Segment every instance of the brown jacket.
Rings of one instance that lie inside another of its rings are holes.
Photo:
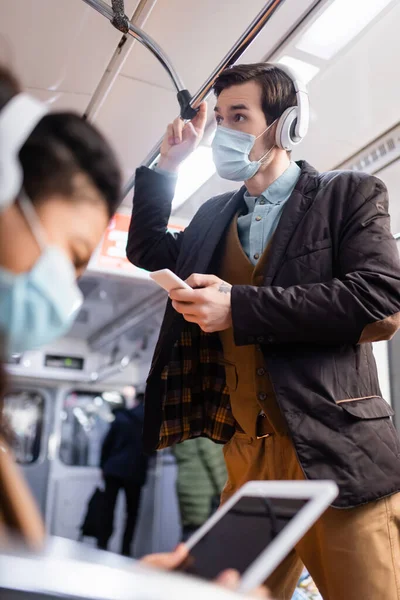
[[[391,232],[386,188],[380,180],[362,173],[342,171],[318,174],[308,163],[301,162],[301,176],[284,210],[273,240],[262,287],[234,286],[232,290],[232,317],[236,345],[260,344],[280,408],[285,418],[305,475],[310,479],[334,479],[340,486],[340,495],[335,505],[339,507],[355,506],[400,490],[400,442],[390,419],[393,412],[381,396],[371,342],[391,338],[400,325],[400,269],[398,252]],[[225,443],[233,433],[235,425],[230,409],[219,334],[204,334],[196,325],[188,324],[168,304],[148,380],[144,436],[146,449],[161,448],[189,438],[203,435]],[[217,271],[222,241],[231,220],[243,204],[244,189],[213,198],[203,205],[183,233],[175,236],[167,232],[174,183],[156,172],[141,167],[137,173],[133,211],[127,250],[128,257],[136,265],[149,270],[169,268],[185,279],[192,273],[212,273]]]

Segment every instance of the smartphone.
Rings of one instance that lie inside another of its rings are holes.
[[[265,482],[253,481],[246,484],[225,504],[186,542],[189,552],[187,559],[176,569],[212,581],[225,569],[236,569],[241,575],[240,591],[247,592],[264,583],[274,570],[315,522],[337,495],[338,489],[334,482]]]
[[[186,289],[191,290],[192,288],[180,278],[176,275],[169,269],[163,269],[152,273],[148,276],[164,289],[168,292],[177,289]]]

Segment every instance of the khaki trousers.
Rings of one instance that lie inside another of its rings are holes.
[[[266,582],[276,600],[291,600],[304,564],[310,573],[325,600],[400,600],[400,492],[391,496],[352,509],[341,509],[329,508]],[[222,503],[246,482],[252,480],[301,480],[305,478],[300,466],[290,437],[275,435],[258,440],[238,431],[223,449],[228,472],[228,481],[222,493]]]

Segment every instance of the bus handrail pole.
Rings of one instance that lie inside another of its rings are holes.
[[[194,95],[190,101],[190,105],[195,108],[208,96],[216,79],[223,70],[233,65],[248,48],[279,7],[286,1],[284,0],[268,0],[263,8],[240,37],[208,78]],[[162,141],[162,138],[148,155],[142,163],[142,166],[150,166],[157,160]],[[133,174],[126,184],[123,194],[124,199],[134,186],[135,180],[135,174]]]
[[[171,62],[160,46],[148,35],[142,30],[138,28],[127,20],[128,31],[122,30],[121,31],[130,35],[149,50],[157,59],[162,65],[167,72],[173,83],[178,93],[186,90],[185,86],[177,72],[175,70]],[[82,0],[87,4],[109,20],[109,21],[115,25],[115,14],[112,8],[102,0]]]

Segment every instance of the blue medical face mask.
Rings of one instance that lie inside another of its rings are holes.
[[[267,157],[274,148],[274,144],[258,161],[251,161],[249,155],[257,139],[263,135],[273,126],[276,120],[257,137],[251,134],[235,130],[222,126],[218,126],[212,145],[213,159],[218,173],[222,178],[234,181],[246,181],[254,177]]]
[[[18,275],[0,267],[0,329],[5,337],[7,354],[19,353],[44,345],[65,334],[71,326],[83,300],[83,296],[76,282],[75,270],[70,260],[60,248],[47,244],[45,234],[35,210],[29,199],[23,197],[18,201],[22,211],[42,251],[40,257],[30,271]]]

